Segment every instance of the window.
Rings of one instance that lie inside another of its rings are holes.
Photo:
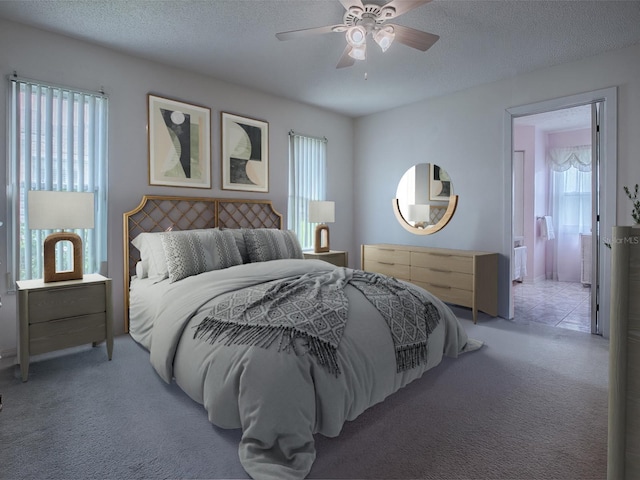
[[[591,233],[591,227],[592,206],[591,197],[591,171],[581,171],[572,166],[568,170],[562,171],[553,171],[552,188],[552,198],[558,218],[559,227],[564,228],[571,227],[576,230],[575,233]]]
[[[27,191],[35,190],[93,192],[95,200],[94,228],[74,231],[83,239],[84,273],[99,272],[107,257],[106,233],[107,219],[107,134],[108,99],[103,93],[80,91],[15,77],[10,80],[9,135],[8,145],[10,157],[7,192],[9,204],[9,219],[8,254],[12,281],[42,277],[43,242],[50,230],[29,230]],[[66,251],[65,242],[60,242],[59,254],[70,259],[63,264],[63,268],[71,264],[71,250]]]
[[[314,235],[314,226],[308,222],[308,208],[310,200],[326,200],[326,155],[327,139],[300,135],[292,131],[289,135],[289,187],[288,210],[288,228],[296,232],[303,250],[313,249]]]
[[[581,145],[579,146],[550,148],[547,155],[547,162],[551,170],[551,187],[550,198],[552,215],[557,218],[555,228],[571,231],[576,236],[575,243],[578,243],[578,233],[591,233],[592,198],[591,185],[592,179],[591,175],[592,167],[592,145]]]

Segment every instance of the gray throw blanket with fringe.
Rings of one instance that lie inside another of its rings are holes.
[[[211,313],[197,327],[194,335],[212,343],[219,339],[228,345],[236,344],[251,345],[267,348],[277,343],[279,351],[297,351],[302,343],[319,364],[335,375],[340,373],[337,357],[337,351],[348,316],[348,300],[344,292],[345,285],[350,284],[359,290],[378,310],[389,326],[395,349],[398,372],[409,369],[426,362],[428,336],[439,323],[440,317],[436,308],[417,287],[400,283],[396,279],[378,274],[344,268],[340,268],[327,272],[309,273],[301,276],[268,282],[236,291],[226,295],[214,306]],[[299,337],[303,342],[296,342]]]

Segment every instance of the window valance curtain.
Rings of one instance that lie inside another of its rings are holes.
[[[579,146],[550,148],[547,153],[547,161],[550,167],[553,171],[562,172],[567,170],[573,166],[582,172],[590,172],[592,169],[592,149],[591,145],[583,145]]]

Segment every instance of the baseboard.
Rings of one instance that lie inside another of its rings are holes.
[[[0,368],[9,366],[14,365],[17,361],[17,348],[12,348],[14,349],[9,349],[0,351]]]

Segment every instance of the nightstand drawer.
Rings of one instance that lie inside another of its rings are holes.
[[[102,341],[106,339],[106,312],[80,316],[36,324],[30,327],[29,344],[29,353],[33,355],[83,344]]]
[[[338,251],[332,250],[328,252],[322,252],[318,253],[312,252],[304,252],[303,255],[305,259],[312,259],[321,260],[332,264],[339,267],[348,267],[347,252],[345,251]]]
[[[106,303],[106,294],[104,284],[87,285],[85,284],[30,292],[29,299],[29,323],[32,324],[82,315],[104,312]]]

